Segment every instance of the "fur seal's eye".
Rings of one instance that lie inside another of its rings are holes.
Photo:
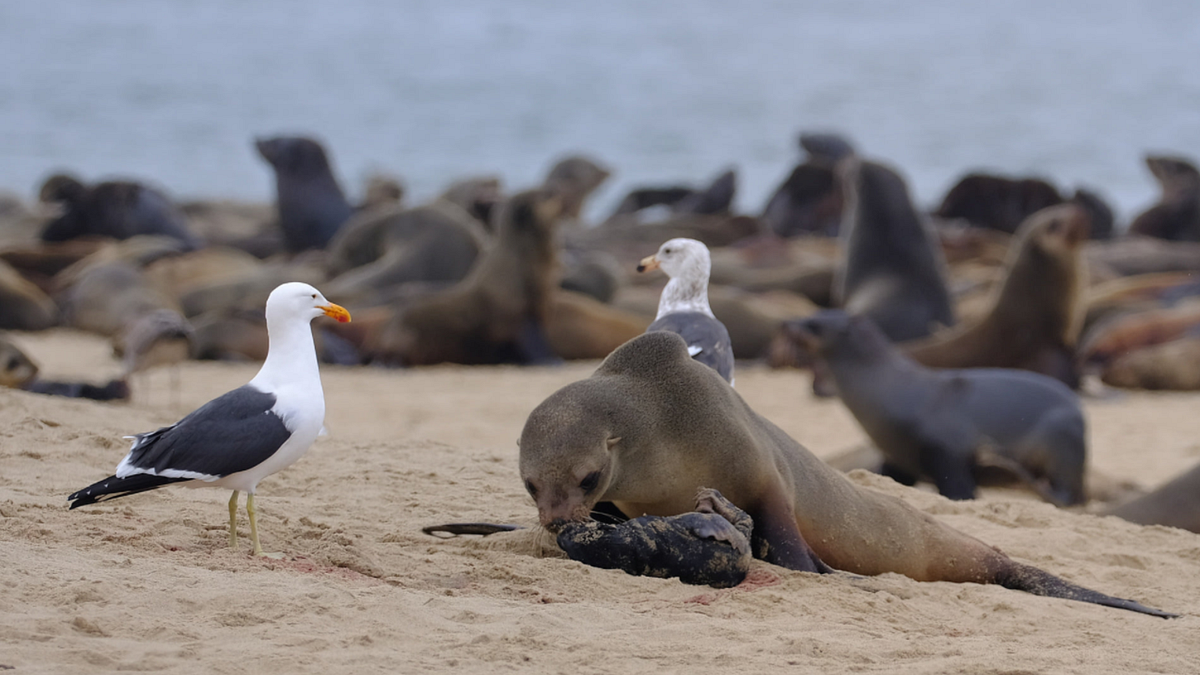
[[[589,493],[595,490],[598,485],[600,477],[600,472],[596,471],[587,475],[580,483],[580,487],[585,493]]]
[[[532,497],[536,498],[537,492],[536,488],[531,481],[527,480],[525,482],[525,487],[528,492]]]

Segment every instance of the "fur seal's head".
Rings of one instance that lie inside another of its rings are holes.
[[[809,161],[816,165],[833,167],[840,160],[855,154],[854,146],[843,137],[834,133],[813,133],[809,132],[799,134],[799,146],[809,154]]]
[[[784,335],[812,355],[827,358],[835,358],[842,356],[874,353],[880,350],[892,350],[887,339],[876,325],[866,316],[849,314],[841,309],[825,310],[806,318],[788,321],[783,324]]]
[[[295,177],[323,176],[331,173],[326,151],[318,141],[307,137],[295,136],[280,136],[276,137],[255,139],[255,146],[260,155],[274,168],[277,173]]]
[[[1161,184],[1164,198],[1170,199],[1175,198],[1186,192],[1194,191],[1200,188],[1200,171],[1190,162],[1180,157],[1158,156],[1146,156],[1145,162],[1150,171]]]
[[[634,476],[622,477],[623,459],[643,442],[643,435],[653,435],[655,425],[666,422],[658,418],[645,392],[660,390],[664,382],[678,382],[677,368],[700,370],[702,381],[708,381],[712,371],[688,357],[686,342],[676,333],[652,332],[631,339],[608,356],[592,377],[561,388],[530,413],[519,440],[519,469],[523,484],[536,503],[542,525],[555,529],[555,523],[588,519],[597,501],[620,498],[623,481]],[[711,378],[725,386],[718,376]]]
[[[569,156],[556,163],[549,172],[542,186],[557,194],[562,199],[564,207],[563,215],[568,218],[578,218],[584,200],[611,175],[610,171],[589,158],[581,156]]]
[[[536,504],[541,525],[555,530],[565,522],[587,520],[593,508],[612,481],[617,447],[621,440],[611,426],[619,401],[613,399],[592,380],[583,380],[562,388],[539,405],[528,417],[519,441],[519,470],[525,488]]]
[[[47,203],[65,203],[70,204],[77,203],[82,200],[88,190],[83,183],[73,176],[66,174],[54,174],[44,181],[39,191],[39,201]]]

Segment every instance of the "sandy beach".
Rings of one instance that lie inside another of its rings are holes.
[[[897,575],[858,579],[795,573],[757,562],[746,584],[722,591],[589,568],[559,556],[537,529],[477,539],[438,540],[421,533],[421,526],[468,519],[536,525],[536,512],[518,482],[516,439],[529,411],[556,388],[590,374],[596,363],[532,369],[443,367],[409,370],[323,367],[328,432],[297,465],[262,482],[258,496],[263,545],[287,555],[283,560],[252,559],[247,550],[248,523],[241,513],[242,549],[227,548],[226,491],[169,488],[75,511],[66,510],[65,495],[110,473],[128,447],[121,435],[155,429],[252,376],[258,365],[188,362],[179,367],[177,393],[167,369],[134,380],[134,402],[122,406],[0,390],[5,418],[0,430],[0,668],[18,673],[149,671],[188,673],[487,672],[588,673],[708,670],[815,672],[998,673],[1195,672],[1200,665],[1200,535],[1055,509],[1018,492],[991,489],[975,502],[955,503],[860,472],[852,480],[892,494],[1026,562],[1083,585],[1183,614],[1173,621],[987,586],[915,582]],[[1093,470],[1149,489],[1200,460],[1198,395],[1122,393],[1087,400]],[[806,375],[742,366],[737,389],[758,410],[824,458],[862,443],[864,437],[839,402],[813,400]],[[105,341],[85,334],[60,330],[15,336],[51,377],[102,379],[117,371]]]

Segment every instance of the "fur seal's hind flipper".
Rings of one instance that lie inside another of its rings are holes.
[[[836,571],[821,560],[804,538],[797,525],[793,511],[789,503],[781,498],[773,500],[769,494],[764,503],[752,516],[755,524],[752,541],[754,549],[754,556],[770,563],[794,570],[824,574]]]
[[[448,538],[463,535],[478,535],[485,536],[501,532],[515,531],[524,528],[518,525],[510,524],[475,523],[450,523],[441,525],[427,526],[422,528],[423,533],[441,538]]]
[[[1181,615],[1166,612],[1143,605],[1135,601],[1111,596],[1076,585],[1038,568],[1014,562],[1010,569],[1000,573],[996,581],[1006,588],[1023,591],[1036,595],[1073,600],[1133,611],[1162,618],[1177,618]]]

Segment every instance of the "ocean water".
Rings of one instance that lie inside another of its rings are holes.
[[[930,206],[968,169],[1044,176],[1065,188],[1086,184],[1107,197],[1125,217],[1154,200],[1158,190],[1140,160],[1147,150],[1200,157],[1200,3],[1188,0],[969,3],[945,1],[831,0],[728,3],[715,0],[575,3],[546,0],[204,0],[4,0],[0,2],[0,187],[31,196],[47,173],[67,168],[87,179],[128,175],[155,182],[177,197],[272,198],[272,175],[250,146],[254,135],[310,133],[327,142],[338,175],[353,196],[372,170],[398,174],[416,199],[432,196],[455,177],[498,172],[512,190],[536,183],[556,158],[571,151],[592,154],[615,172],[590,206],[593,216],[608,211],[631,185],[705,181],[732,165],[740,172],[739,208],[756,213],[800,155],[795,140],[798,130],[835,130],[851,138],[863,154],[890,162],[905,173],[918,201]]]

